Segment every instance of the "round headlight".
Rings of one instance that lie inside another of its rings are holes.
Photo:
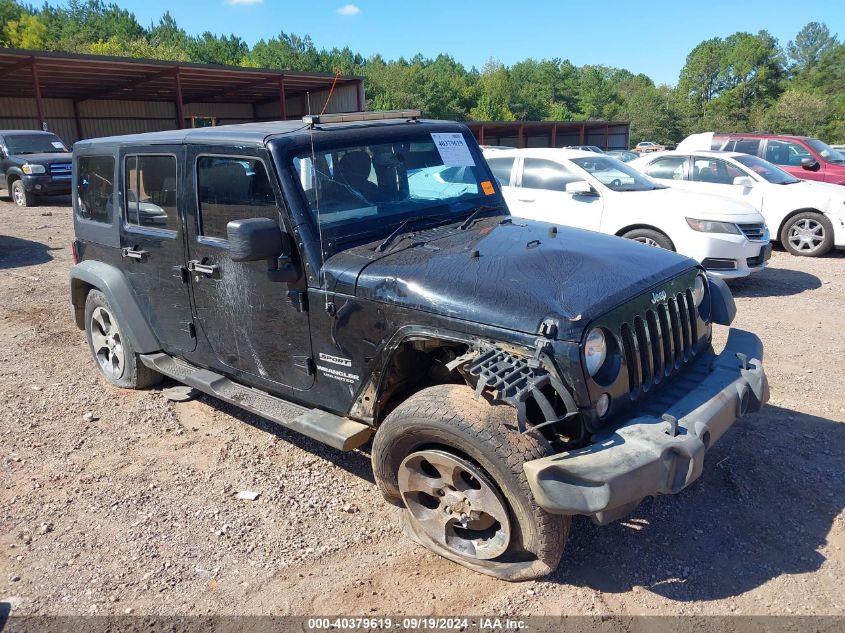
[[[588,333],[585,345],[585,360],[586,368],[590,376],[595,376],[604,363],[607,355],[607,345],[604,333],[600,328],[595,328]]]
[[[700,307],[705,297],[706,287],[706,281],[703,275],[698,275],[695,280],[694,284],[693,293],[693,297],[696,307]]]

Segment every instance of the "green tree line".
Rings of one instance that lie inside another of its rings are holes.
[[[824,24],[812,22],[803,27],[784,47],[767,31],[737,33],[700,42],[688,55],[676,86],[658,85],[646,75],[601,65],[576,66],[566,59],[525,59],[508,67],[491,58],[482,69],[467,68],[448,54],[388,60],[377,54],[367,58],[347,48],[318,48],[310,37],[283,33],[250,46],[236,34],[188,34],[167,12],[154,24],[142,26],[131,12],[101,0],[69,0],[63,4],[45,4],[39,8],[11,0],[0,0],[0,45],[21,48],[258,67],[364,75],[366,79],[367,105],[370,109],[420,108],[426,116],[459,120],[630,120],[632,144],[644,139],[671,144],[690,133],[709,130],[732,131],[766,130],[818,136],[829,142],[845,142],[845,46]]]

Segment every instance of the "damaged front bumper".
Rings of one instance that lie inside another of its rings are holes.
[[[550,513],[588,515],[597,523],[604,524],[627,515],[647,496],[678,493],[701,475],[705,453],[741,415],[759,410],[769,397],[768,383],[762,366],[763,348],[760,339],[752,333],[731,328],[725,350],[718,356],[712,353],[695,362],[702,379],[684,396],[662,411],[649,411],[593,436],[591,444],[586,447],[527,462],[523,465],[537,504]]]

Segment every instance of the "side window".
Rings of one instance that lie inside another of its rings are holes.
[[[747,138],[745,139],[738,139],[733,149],[733,151],[744,153],[752,155],[757,155],[759,149],[760,141],[759,139],[753,139]]]
[[[808,150],[798,143],[790,141],[774,140],[769,140],[766,147],[765,159],[773,164],[800,167],[802,158],[813,158]]]
[[[232,220],[261,217],[279,220],[275,196],[264,164],[261,160],[243,157],[200,156],[197,160],[197,177],[200,235],[225,240],[227,236],[226,225]]]
[[[127,156],[125,160],[125,179],[126,199],[125,220],[127,224],[140,227],[164,229],[176,231],[178,227],[177,214],[177,164],[174,156]]]
[[[512,167],[515,159],[511,157],[502,157],[500,158],[493,158],[487,160],[493,174],[500,186],[508,186],[510,182],[510,178]]]
[[[114,173],[115,161],[113,156],[80,156],[77,163],[77,213],[80,218],[97,222],[110,224],[112,220],[112,215],[114,184]]]
[[[562,165],[550,160],[531,158],[525,158],[521,187],[565,192],[566,184],[584,179],[568,171]]]
[[[687,161],[687,156],[672,156],[658,159],[649,164],[646,170],[647,175],[660,179],[684,180],[684,166]]]
[[[695,158],[693,165],[693,180],[699,182],[703,182],[715,184],[732,184],[735,176],[743,175],[737,170],[722,160]]]

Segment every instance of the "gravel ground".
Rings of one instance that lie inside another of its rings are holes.
[[[72,213],[66,204],[19,211],[4,198],[0,205],[0,399],[5,405],[0,437],[0,602],[10,603],[13,614],[466,614],[529,615],[790,614],[845,614],[845,479],[845,252],[818,259],[798,259],[776,249],[769,270],[733,286],[739,309],[736,325],[756,331],[764,340],[773,400],[761,413],[745,417],[708,455],[704,477],[679,495],[646,500],[627,521],[600,528],[577,517],[562,565],[550,579],[513,585],[480,576],[428,553],[401,536],[397,510],[384,503],[374,485],[366,450],[342,454],[206,397],[179,405],[167,401],[158,389],[136,392],[113,389],[99,378],[83,337],[70,318],[67,272],[71,262]],[[261,494],[255,501],[237,500],[236,493],[247,489]]]

